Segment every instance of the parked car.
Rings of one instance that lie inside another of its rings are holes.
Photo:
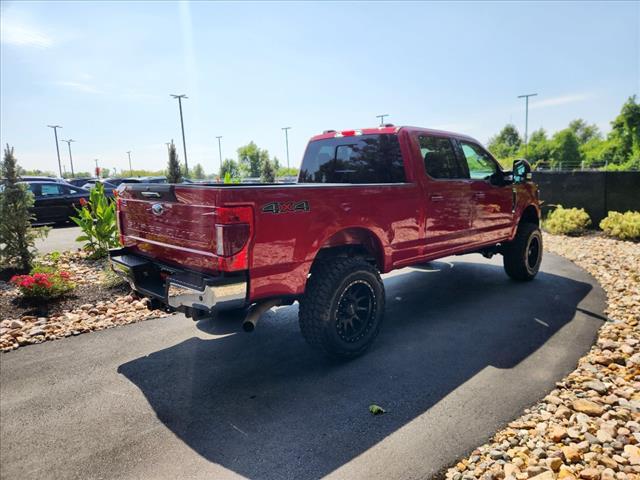
[[[100,180],[96,179],[97,180],[90,180],[81,187],[87,190],[91,190],[98,182],[103,183],[105,196],[108,198],[114,198],[114,192],[117,188],[117,186],[109,182],[104,180]]]
[[[228,308],[244,312],[243,329],[252,331],[261,314],[273,306],[299,301],[299,322],[303,336],[314,347],[334,357],[350,358],[361,354],[372,344],[380,329],[386,303],[381,273],[455,254],[480,253],[487,257],[502,254],[506,274],[514,280],[533,280],[543,258],[538,189],[531,181],[531,169],[526,160],[515,160],[512,171],[504,171],[494,157],[473,138],[463,135],[420,128],[387,126],[362,130],[328,131],[311,139],[304,155],[297,184],[128,185],[119,192],[118,216],[122,248],[110,251],[111,266],[139,293],[197,320]]]
[[[75,186],[81,187],[87,183],[91,181],[93,181],[97,180],[97,177],[76,177],[74,178],[68,179],[67,182],[68,183]]]
[[[138,178],[132,177],[113,177],[111,178],[107,178],[106,181],[116,186],[116,187],[120,185],[122,183],[141,183],[141,182]]]
[[[79,208],[81,199],[89,200],[89,191],[83,188],[59,182],[33,181],[21,183],[26,183],[30,191],[34,194],[35,200],[34,205],[32,209],[35,216],[35,223],[41,224],[48,223],[68,222],[71,216],[77,215],[74,206]]]
[[[19,178],[20,180],[25,182],[34,181],[43,181],[61,183],[68,183],[65,179],[57,177],[39,176],[20,176]]]
[[[140,184],[141,183],[167,183],[167,178],[164,176],[148,176],[146,177],[139,177]]]

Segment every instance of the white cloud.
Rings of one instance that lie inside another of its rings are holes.
[[[556,97],[552,97],[547,99],[536,101],[531,101],[530,106],[531,109],[550,107],[579,102],[592,98],[594,96],[591,94],[569,94]]]
[[[62,81],[57,83],[57,85],[77,90],[81,92],[88,93],[97,94],[104,93],[100,89],[90,84],[86,83],[69,81]]]
[[[40,31],[34,27],[23,24],[10,22],[6,19],[2,22],[0,38],[2,43],[17,46],[27,46],[41,48],[50,48],[54,43],[53,39],[45,33]]]

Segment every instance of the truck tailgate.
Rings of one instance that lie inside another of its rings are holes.
[[[221,262],[220,258],[229,257],[229,252],[217,247],[220,240],[227,247],[229,230],[226,227],[243,225],[251,220],[247,218],[234,222],[220,214],[230,210],[216,206],[217,195],[214,189],[183,189],[173,185],[129,184],[119,191],[118,208],[118,219],[123,245],[151,258],[170,263],[179,264],[188,268],[213,272],[229,266],[227,261]],[[248,225],[243,231],[250,231]],[[234,225],[221,225],[231,223]]]

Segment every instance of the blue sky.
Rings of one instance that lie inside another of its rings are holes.
[[[518,94],[539,92],[530,104],[530,131],[541,126],[551,132],[565,127],[569,121],[580,116],[606,130],[627,97],[640,91],[640,2],[495,3],[357,2],[189,3],[155,2],[1,2],[1,112],[0,141],[13,145],[23,167],[58,171],[53,134],[46,124],[62,124],[61,138],[77,140],[72,146],[76,170],[90,170],[96,157],[104,167],[127,168],[126,151],[131,149],[134,168],[162,169],[166,163],[166,142],[173,138],[182,152],[177,103],[168,94],[187,93],[184,109],[189,164],[201,163],[209,173],[219,168],[216,135],[222,135],[223,157],[235,157],[235,148],[252,140],[285,162],[284,126],[290,126],[290,164],[298,166],[308,138],[328,128],[343,129],[377,125],[376,114],[389,113],[388,122],[446,129],[469,134],[484,142],[509,121],[524,131],[524,105]],[[61,157],[68,167],[67,144],[61,143]]]

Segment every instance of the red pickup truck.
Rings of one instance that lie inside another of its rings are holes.
[[[277,305],[299,302],[299,322],[303,336],[311,345],[334,357],[349,358],[363,353],[377,337],[384,315],[385,295],[380,273],[454,254],[479,253],[488,256],[503,254],[506,273],[515,280],[531,280],[537,274],[542,256],[538,189],[531,181],[531,169],[526,160],[517,160],[512,171],[505,171],[480,143],[465,135],[413,127],[384,126],[377,128],[325,132],[310,139],[304,155],[297,184],[124,184],[119,187],[117,215],[122,248],[110,251],[111,267],[128,281],[134,290],[153,299],[153,303],[184,312],[195,320],[229,309],[242,311],[244,330],[252,331],[262,312]]]

